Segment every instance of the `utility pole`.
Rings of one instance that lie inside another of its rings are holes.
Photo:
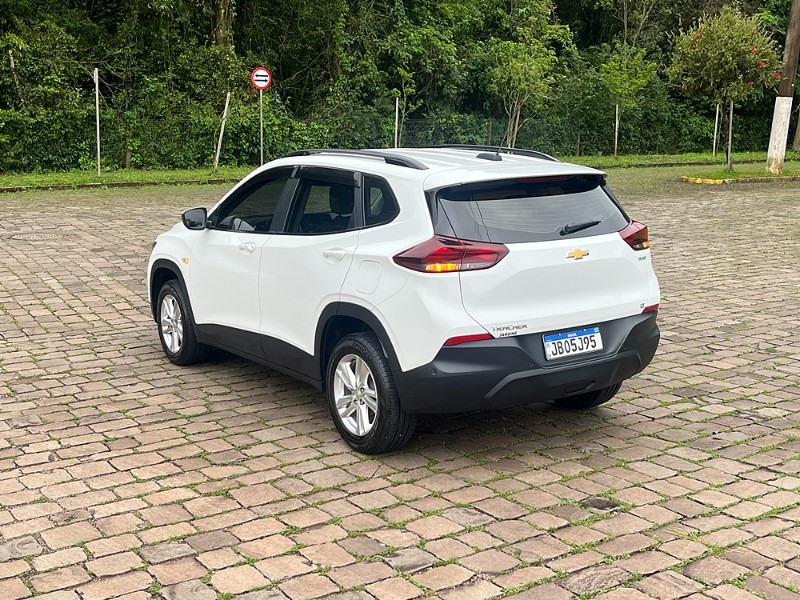
[[[768,153],[767,166],[767,171],[777,174],[782,174],[788,135],[798,62],[798,55],[800,51],[800,0],[793,0],[790,12],[785,45],[781,78],[775,103]]]

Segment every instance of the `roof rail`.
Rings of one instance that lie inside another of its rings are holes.
[[[434,148],[445,148],[467,150],[515,155],[530,157],[556,162],[561,162],[551,155],[538,151],[525,149],[482,145],[458,144],[433,145]]]
[[[363,156],[381,159],[387,164],[406,167],[418,170],[427,170],[428,166],[421,162],[415,159],[394,154],[389,151],[369,149],[352,149],[331,148],[327,149],[304,149],[289,153],[286,157],[303,156],[308,156],[318,154],[338,154],[356,156]]]

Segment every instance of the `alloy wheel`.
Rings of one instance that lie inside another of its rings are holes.
[[[378,395],[373,374],[367,363],[360,357],[354,354],[348,354],[343,356],[337,365],[334,376],[334,397],[336,409],[342,424],[349,432],[357,436],[365,436],[373,429],[377,420],[378,408]]]
[[[181,349],[183,342],[183,322],[181,309],[176,298],[169,293],[162,298],[160,317],[160,323],[162,335],[165,344],[170,353],[177,354]]]

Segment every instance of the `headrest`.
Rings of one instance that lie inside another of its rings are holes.
[[[338,215],[349,215],[353,213],[354,203],[354,192],[353,188],[345,185],[337,184],[332,184],[329,189],[329,200],[331,211]]]

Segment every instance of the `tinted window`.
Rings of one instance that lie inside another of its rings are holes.
[[[397,203],[389,185],[386,181],[372,176],[365,176],[364,181],[364,208],[365,226],[371,226],[380,225],[391,221],[398,213]]]
[[[573,176],[569,177],[534,178],[476,183],[442,189],[437,193],[438,207],[442,213],[437,220],[437,233],[455,236],[464,239],[506,243],[543,241],[599,235],[619,231],[627,225],[628,219],[605,190],[601,178],[592,176]],[[597,223],[573,233],[561,234],[564,226],[586,224]]]
[[[356,188],[352,185],[342,183],[309,179],[301,179],[290,210],[285,231],[289,233],[310,234],[333,233],[342,232],[355,228],[354,201]]]
[[[291,174],[292,168],[281,168],[266,173],[244,187],[232,198],[222,206],[215,216],[215,225],[216,229],[264,232],[269,230],[284,188]]]

